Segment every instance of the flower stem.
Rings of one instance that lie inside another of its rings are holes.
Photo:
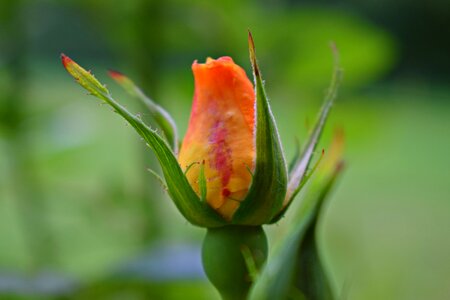
[[[218,228],[209,228],[203,242],[202,253],[202,261],[205,272],[210,282],[214,285],[221,295],[223,300],[245,300],[252,283],[256,271],[265,263],[268,252],[268,246],[266,236],[262,226],[239,226],[231,225]]]

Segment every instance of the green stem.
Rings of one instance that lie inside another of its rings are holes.
[[[239,226],[231,225],[218,228],[209,228],[203,242],[202,255],[203,266],[206,274],[211,283],[214,285],[221,295],[223,300],[245,300],[251,286],[255,271],[261,268],[267,259],[268,249],[267,239],[264,231],[261,226]]]

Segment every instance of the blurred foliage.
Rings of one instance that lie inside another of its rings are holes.
[[[445,1],[320,1],[224,1],[220,2],[175,0],[166,1],[46,0],[2,0],[0,4],[0,270],[0,285],[0,299],[28,299],[8,290],[4,279],[7,274],[20,274],[31,278],[48,269],[74,281],[79,288],[68,298],[85,299],[141,299],[150,295],[164,300],[183,297],[211,299],[215,294],[205,283],[192,280],[156,283],[151,279],[135,282],[129,278],[110,279],[114,269],[162,242],[199,243],[204,232],[186,224],[150,177],[144,177],[151,153],[143,154],[142,142],[121,120],[84,94],[71,80],[60,65],[59,54],[64,52],[95,71],[114,93],[115,97],[136,113],[144,111],[102,74],[107,68],[120,69],[142,86],[149,95],[168,109],[185,132],[194,87],[189,67],[193,60],[230,55],[250,73],[246,39],[247,27],[253,31],[268,92],[288,156],[295,152],[294,136],[306,138],[305,120],[314,118],[331,74],[332,58],[328,45],[333,39],[340,50],[344,72],[344,83],[330,123],[345,127],[349,164],[321,225],[321,245],[337,291],[347,290],[348,299],[447,299],[450,294],[448,286],[450,242],[447,229],[450,225],[448,158],[449,99],[449,12]],[[272,232],[272,240],[282,233],[290,219],[289,214]]]

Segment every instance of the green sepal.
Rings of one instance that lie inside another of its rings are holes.
[[[334,298],[314,298],[311,291],[315,291],[315,295],[332,295],[331,290],[323,291],[314,290],[315,287],[320,287],[329,289],[329,283],[319,259],[319,253],[311,254],[310,250],[317,251],[315,235],[307,235],[315,232],[317,221],[320,211],[325,199],[329,194],[337,179],[343,169],[343,163],[340,161],[334,169],[333,173],[327,176],[312,187],[313,191],[303,200],[296,213],[295,218],[286,235],[278,242],[274,248],[273,253],[254,284],[250,292],[249,300],[289,299],[295,297],[295,295],[302,295],[305,299],[320,300],[330,300]],[[298,286],[303,287],[305,283],[298,284],[299,280],[303,280],[311,274],[318,274],[317,280],[320,280],[317,285],[307,290],[300,290]],[[314,260],[305,266],[304,262],[307,255]],[[299,264],[306,269],[298,270]],[[306,240],[313,237],[313,240]]]
[[[264,89],[263,82],[256,59],[253,39],[249,31],[249,42],[250,58],[253,70],[255,86],[256,102],[256,154],[255,169],[251,185],[247,195],[234,215],[232,221],[234,224],[257,225],[268,223],[281,208],[285,196],[287,184],[287,168],[276,124]]]
[[[200,166],[199,178],[198,179],[198,184],[200,192],[200,199],[202,202],[206,201],[207,197],[207,182],[205,174],[205,161],[203,161]]]
[[[342,70],[340,67],[338,53],[333,43],[332,48],[334,56],[334,68],[332,78],[322,107],[317,120],[309,136],[308,141],[297,161],[290,170],[286,196],[283,203],[281,211],[272,219],[270,223],[277,223],[283,216],[296,196],[304,185],[310,176],[306,176],[313,157],[315,153],[318,143],[329,115],[330,111],[337,96],[337,91],[342,79]]]
[[[123,74],[119,72],[110,70],[109,73],[110,77],[114,79],[119,85],[133,97],[139,100],[147,107],[153,118],[161,129],[171,146],[176,155],[178,152],[178,148],[179,144],[177,127],[175,122],[168,112],[160,106],[158,105],[139,88],[133,81]]]
[[[66,56],[62,54],[62,59],[64,66],[71,76],[93,95],[100,99],[109,105],[131,125],[142,138],[146,141],[148,146],[153,150],[161,166],[170,196],[181,213],[191,224],[203,227],[219,227],[226,224],[224,220],[212,209],[205,202],[201,202],[199,198],[193,190],[178,163],[174,154],[164,139],[151,129],[139,118],[131,113],[113,99],[109,91],[92,75]]]

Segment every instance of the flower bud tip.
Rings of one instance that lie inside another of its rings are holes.
[[[72,59],[71,59],[63,53],[61,53],[61,60],[64,67],[67,68],[68,65],[74,62],[73,61]]]

